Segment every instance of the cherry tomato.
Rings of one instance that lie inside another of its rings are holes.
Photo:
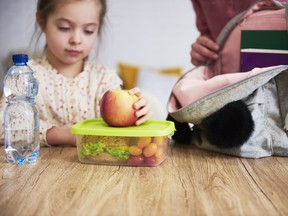
[[[152,157],[146,157],[145,159],[145,163],[148,165],[154,166],[158,164],[158,162],[155,156],[150,156]]]
[[[143,152],[144,156],[148,157],[153,156],[156,152],[158,148],[158,147],[156,143],[151,143],[146,147],[145,147]]]
[[[160,137],[155,137],[153,138],[153,142],[157,144],[158,146],[159,147],[165,148],[163,147],[167,146],[168,141],[169,143],[168,137],[164,136]]]
[[[163,149],[162,148],[158,148],[158,149],[155,154],[155,156],[157,160],[158,161],[159,161],[163,158],[165,154]]]
[[[144,157],[143,155],[135,156],[132,155],[128,158],[127,163],[128,165],[137,166],[135,165],[140,165],[144,163]]]
[[[141,147],[140,149],[137,145],[132,145],[134,146],[130,146],[128,150],[131,155],[137,156],[141,155],[143,151]]]
[[[151,137],[140,137],[138,141],[137,140],[137,145],[139,148],[143,148],[147,146],[151,143]]]

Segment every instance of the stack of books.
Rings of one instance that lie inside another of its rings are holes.
[[[240,66],[240,71],[243,72],[249,71],[256,67],[266,67],[280,65],[288,65],[288,31],[276,30],[270,31],[272,30],[243,30],[241,33],[241,43]]]

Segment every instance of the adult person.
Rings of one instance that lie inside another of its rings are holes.
[[[195,42],[191,45],[191,50],[190,55],[191,59],[191,63],[195,66],[205,65],[209,59],[216,60],[219,58],[217,52],[219,48],[217,44],[216,45],[216,40],[219,34],[228,21],[241,12],[248,8],[252,4],[257,0],[240,0],[242,1],[234,0],[191,0],[192,5],[194,9],[196,17],[196,26],[200,34],[197,38]],[[182,123],[178,122],[169,115],[168,114],[167,120],[174,121],[176,129],[172,139],[179,143],[190,143],[192,131],[187,123]]]
[[[197,0],[191,0],[196,16],[196,26],[200,34],[197,38],[195,42],[191,46],[191,50],[190,54],[191,58],[191,63],[195,66],[204,65],[207,61],[209,59],[217,60],[218,56],[217,52],[219,48],[215,41],[221,31],[228,21],[241,12],[248,8],[252,4],[257,1],[255,0]]]

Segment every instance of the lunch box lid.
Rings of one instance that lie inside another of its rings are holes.
[[[120,127],[112,127],[108,125],[100,118],[96,119],[90,119],[82,121],[72,126],[71,130],[72,134],[79,135],[86,135],[109,136],[118,136],[137,137],[144,136],[142,137],[164,136],[173,135],[175,128],[174,122],[170,121],[162,120],[149,120],[138,126]]]

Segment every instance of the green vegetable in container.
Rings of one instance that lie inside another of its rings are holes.
[[[130,154],[128,150],[128,145],[120,139],[116,137],[113,138],[113,139],[105,137],[98,137],[84,136],[81,145],[80,153],[80,157],[83,159],[84,158],[93,156],[95,160],[96,159],[98,155],[99,157],[103,157],[104,154],[109,154],[111,157],[112,155],[111,159],[115,158],[121,160],[126,160],[129,158]]]

